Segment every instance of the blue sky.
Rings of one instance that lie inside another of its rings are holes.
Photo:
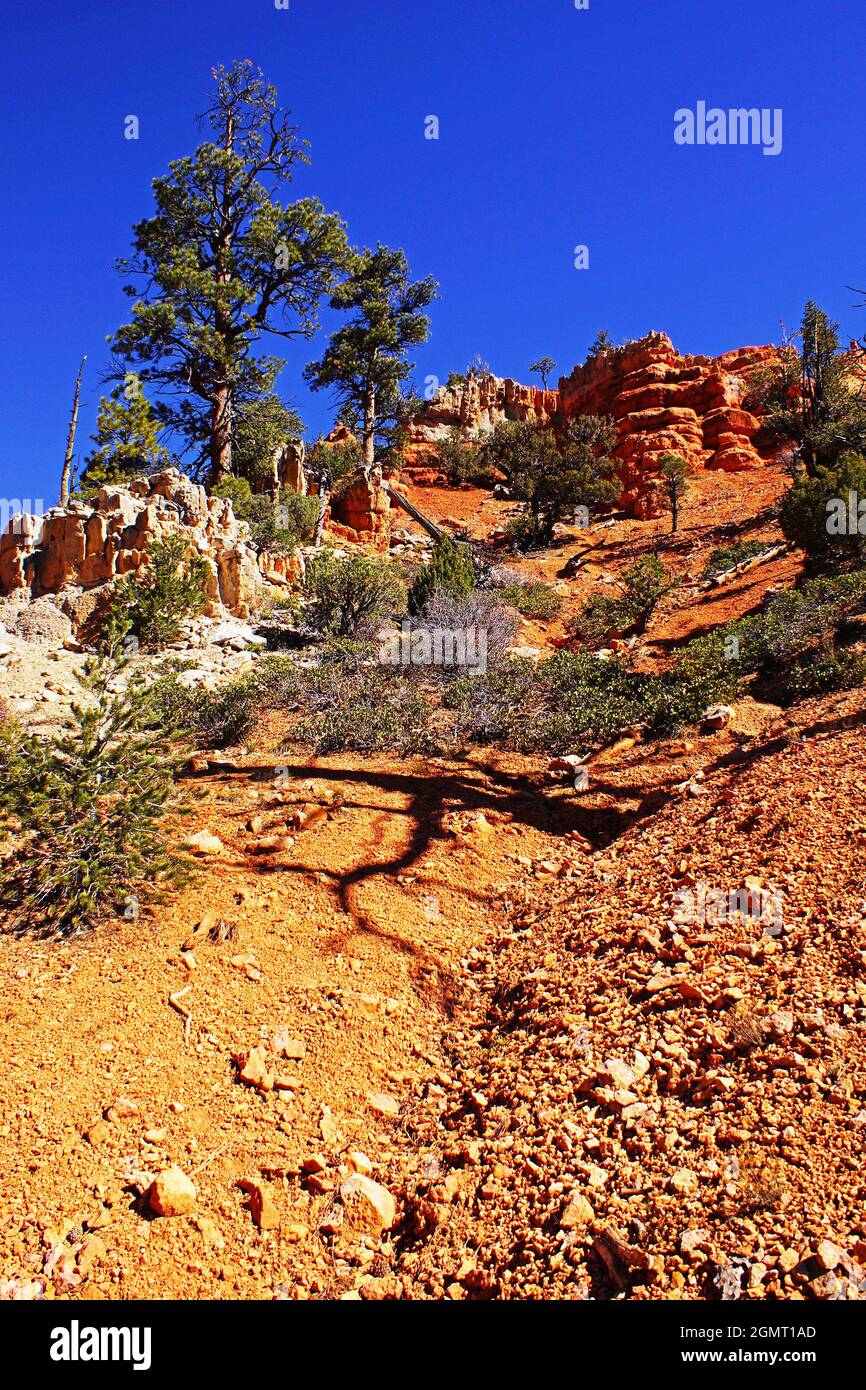
[[[128,249],[131,226],[151,209],[150,179],[198,142],[194,116],[207,102],[212,64],[249,57],[262,66],[312,145],[313,164],[295,180],[297,195],[314,195],[346,219],[353,243],[403,245],[414,273],[440,280],[430,342],[418,351],[416,380],[462,368],[478,352],[501,374],[527,380],[530,361],[549,352],[567,374],[602,326],[619,340],[663,328],[682,351],[716,353],[743,344],[778,340],[780,320],[793,326],[810,295],[840,320],[847,336],[866,332],[866,315],[845,285],[866,284],[863,70],[866,10],[861,0],[594,0],[581,12],[571,0],[294,0],[282,11],[270,0],[29,1],[4,14],[6,61],[0,101],[4,142],[2,245],[4,329],[0,339],[0,496],[56,499],[75,373],[81,354],[88,353],[77,452],[86,453],[106,358],[105,338],[129,313],[112,261]],[[775,158],[754,147],[683,147],[674,143],[674,112],[703,100],[711,106],[783,109],[783,149]],[[320,344],[292,343],[279,390],[300,409],[312,435],[331,424],[333,403],[308,394],[299,375]],[[124,117],[139,116],[140,140],[124,140]],[[574,247],[589,246],[589,270],[574,269]],[[424,121],[439,116],[440,140],[424,140]]]

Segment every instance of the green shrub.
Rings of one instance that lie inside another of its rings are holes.
[[[430,562],[419,570],[409,590],[408,601],[409,612],[414,615],[420,613],[434,594],[455,597],[472,593],[476,586],[475,574],[470,552],[448,537],[444,537],[435,543]]]
[[[494,469],[484,458],[481,446],[475,442],[465,440],[459,428],[455,427],[449,433],[445,440],[439,444],[437,449],[440,467],[451,485],[473,484],[480,487],[491,487],[496,481],[497,475]]]
[[[165,844],[165,819],[175,806],[174,778],[180,756],[173,743],[175,731],[167,725],[154,728],[150,694],[140,678],[131,678],[125,690],[116,688],[127,676],[124,664],[104,659],[89,661],[82,678],[83,701],[72,706],[73,727],[45,738],[6,725],[0,733],[0,817],[6,830],[16,836],[15,855],[0,869],[0,901],[13,912],[13,928],[38,927],[66,934],[91,926],[99,919],[124,912],[130,916],[138,896],[157,880],[176,876],[180,863]]]
[[[179,682],[174,672],[158,677],[151,687],[152,708],[157,727],[163,723],[176,727],[196,746],[204,748],[219,748],[242,743],[253,730],[260,705],[259,691],[256,679],[250,675],[238,676],[213,689],[197,686],[190,689]]]
[[[616,460],[610,454],[617,438],[612,420],[588,415],[573,418],[559,437],[549,428],[540,428],[528,421],[505,421],[498,424],[483,446],[483,456],[489,465],[499,469],[507,477],[512,495],[523,504],[523,511],[508,527],[511,543],[523,550],[550,545],[557,522],[574,522],[578,508],[589,514],[615,504],[621,490],[615,479]]]
[[[102,631],[102,647],[112,654],[125,638],[134,637],[145,650],[157,650],[178,638],[184,618],[199,614],[206,605],[211,572],[205,558],[191,550],[180,536],[171,536],[165,540],[156,542],[149,548],[147,565],[117,581]]]
[[[866,557],[866,515],[860,529],[857,515],[859,502],[866,502],[866,460],[862,455],[850,452],[843,455],[837,467],[819,468],[814,476],[798,478],[783,497],[780,510],[780,524],[786,539],[802,548],[815,566],[829,571],[844,569],[863,562]],[[853,497],[853,534],[849,533],[848,508],[850,493]]]
[[[738,663],[733,659],[720,630],[690,642],[678,652],[671,668],[662,676],[644,701],[647,715],[647,729],[657,736],[669,735],[682,726],[696,723],[707,708],[715,704],[728,704],[737,699],[741,689]]]
[[[277,533],[288,533],[295,536],[299,542],[308,543],[314,539],[321,510],[321,498],[317,495],[302,495],[281,488],[275,511]],[[265,548],[274,549],[273,545]]]
[[[736,671],[726,659],[721,638],[711,642],[693,643],[684,649],[671,671],[660,677],[637,672],[618,658],[603,660],[585,652],[562,651],[540,664],[514,659],[501,670],[452,682],[446,690],[445,703],[454,712],[456,736],[478,742],[501,742],[524,752],[581,752],[621,736],[627,730],[640,729],[655,737],[667,736],[680,727],[697,721],[709,705],[734,699],[740,687]]]
[[[750,541],[739,541],[732,544],[714,549],[707,560],[703,573],[705,579],[715,578],[747,560],[769,549],[772,543],[766,540],[754,540]]]
[[[500,587],[495,592],[497,600],[516,608],[523,616],[543,620],[551,619],[559,613],[562,603],[558,594],[549,586],[541,582],[533,582],[525,585],[517,584]]]
[[[344,440],[327,443],[322,440],[317,441],[307,458],[306,469],[309,476],[318,479],[326,491],[337,499],[362,466],[363,462],[363,451],[360,443],[354,436]]]
[[[281,489],[276,501],[270,496],[253,492],[247,479],[230,477],[225,479],[213,489],[213,495],[231,500],[236,518],[249,525],[251,542],[257,549],[280,553],[291,553],[299,542],[307,542],[313,539],[320,511],[320,499],[316,496],[302,496],[287,489]]]
[[[801,699],[832,692],[856,688],[866,683],[866,655],[860,652],[844,651],[838,653],[828,652],[810,661],[796,663],[788,674],[786,682],[787,690],[792,699]]]
[[[309,600],[305,617],[313,630],[322,635],[353,638],[367,636],[385,617],[400,616],[405,611],[406,595],[404,584],[394,566],[385,561],[364,556],[353,556],[339,559],[326,550],[307,567],[304,588]]]
[[[612,595],[599,594],[590,599],[571,626],[572,633],[587,642],[603,640],[612,635],[621,635],[633,629],[643,631],[660,599],[673,587],[671,579],[660,560],[655,556],[645,556],[626,569],[617,587],[619,592]]]
[[[812,689],[805,674],[806,667],[816,664],[826,672],[816,678],[819,686],[824,679],[831,681],[826,689],[848,687],[831,685],[834,679],[855,681],[857,666],[836,650],[837,643],[847,624],[866,611],[866,570],[830,577],[822,577],[809,581],[800,589],[785,590],[770,597],[765,611],[731,623],[686,648],[700,653],[710,646],[724,649],[731,668],[739,675],[756,675],[768,683],[782,700],[801,698],[804,692],[818,693],[818,688]]]
[[[655,679],[633,672],[617,659],[601,660],[588,653],[561,652],[539,664],[516,659],[501,671],[453,682],[446,693],[446,704],[456,712],[459,734],[474,741],[503,741],[521,751],[573,751],[603,742],[646,720],[646,698]]]
[[[263,675],[269,705],[291,709],[301,714],[294,730],[294,739],[311,746],[317,754],[346,750],[363,752],[392,751],[404,753],[431,751],[434,745],[430,730],[433,707],[410,676],[380,663],[378,646],[368,643],[337,641],[325,647],[319,667],[301,667],[289,659],[274,658],[265,664]]]

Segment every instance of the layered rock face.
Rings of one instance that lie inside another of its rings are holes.
[[[345,489],[332,499],[330,517],[327,523],[328,530],[337,537],[355,543],[365,543],[379,551],[387,551],[390,540],[390,498],[383,488],[381,476],[378,470],[374,470],[368,479],[362,472],[353,478]]]
[[[667,335],[654,333],[622,347],[598,354],[560,381],[557,426],[561,426],[574,416],[592,414],[612,416],[619,438],[613,454],[620,460],[621,506],[632,515],[645,516],[655,513],[659,461],[665,452],[679,453],[693,469],[707,468],[734,471],[758,467],[773,458],[779,447],[762,439],[761,420],[741,406],[754,374],[777,360],[779,350],[770,346],[740,348],[717,357],[679,355]]]
[[[435,467],[438,443],[446,439],[453,428],[458,428],[468,437],[491,432],[499,422],[507,420],[529,420],[539,425],[548,425],[556,414],[558,407],[558,392],[523,385],[511,379],[470,375],[454,385],[439,388],[435,396],[410,425],[404,455],[408,468]]]
[[[207,496],[205,489],[172,468],[122,487],[103,487],[95,503],[74,502],[65,508],[54,508],[42,517],[13,518],[0,540],[0,594],[26,589],[33,598],[76,589],[92,590],[145,564],[148,548],[156,541],[180,534],[207,561],[210,577],[208,596],[213,613],[225,609],[239,616],[247,616],[262,594],[263,576],[259,561],[264,558],[272,582],[278,579],[274,557],[258,557],[247,541],[247,526],[236,519],[230,501]]]
[[[666,451],[682,455],[692,469],[707,467],[731,471],[757,467],[773,458],[778,446],[763,440],[760,420],[741,406],[755,372],[777,360],[779,350],[770,346],[740,348],[717,357],[680,355],[664,333],[651,333],[641,339],[597,355],[560,380],[558,391],[546,391],[493,377],[470,377],[456,387],[442,388],[411,425],[406,456],[409,468],[435,467],[437,446],[455,426],[469,439],[489,432],[502,420],[529,420],[561,430],[573,416],[592,414],[613,417],[619,437],[614,452],[622,485],[620,504],[630,515],[641,517],[656,513],[659,461]]]

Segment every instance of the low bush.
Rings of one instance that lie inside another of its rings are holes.
[[[860,531],[859,508],[861,502],[866,502],[866,460],[862,455],[850,452],[843,455],[835,468],[819,468],[814,476],[798,478],[783,497],[780,510],[780,525],[786,538],[803,549],[815,567],[833,572],[862,564],[866,558],[866,516]]]
[[[362,638],[369,635],[384,618],[402,615],[405,610],[406,594],[403,582],[395,567],[386,561],[363,556],[353,556],[340,559],[327,550],[307,566],[304,589],[308,599],[304,620],[317,634],[342,638]]]
[[[582,611],[569,627],[574,635],[587,642],[603,641],[612,636],[621,636],[632,630],[643,631],[660,599],[673,587],[672,580],[657,556],[645,556],[626,569],[614,594],[598,594],[591,598]]]
[[[376,644],[340,641],[330,644],[322,654],[321,664],[309,669],[283,658],[271,658],[265,665],[263,677],[269,706],[288,709],[299,715],[293,731],[293,739],[311,746],[317,754],[346,750],[364,752],[393,751],[403,753],[431,751],[435,745],[430,732],[433,705],[410,676],[381,663]]]
[[[260,695],[257,679],[250,675],[239,676],[213,689],[197,686],[191,688],[178,681],[176,673],[169,673],[159,677],[150,687],[154,722],[157,727],[163,724],[174,726],[195,745],[202,748],[221,748],[242,743],[254,728],[260,705]]]
[[[866,683],[866,653],[845,650],[841,652],[827,652],[810,661],[795,663],[786,677],[786,688],[791,699],[797,700],[832,692],[853,689]]]
[[[0,732],[0,822],[15,839],[14,856],[0,868],[0,901],[11,913],[12,929],[36,928],[68,934],[93,926],[99,919],[122,914],[136,916],[138,899],[157,880],[175,878],[181,865],[167,844],[165,819],[176,806],[175,775],[181,755],[175,743],[176,730],[167,725],[153,727],[150,693],[139,678],[127,678],[126,665],[102,658],[89,662],[81,679],[82,701],[72,706],[73,726],[45,738],[6,724]]]
[[[572,751],[605,741],[646,719],[645,699],[651,679],[633,672],[618,660],[602,660],[586,653],[561,652],[538,664],[516,658],[502,670],[484,676],[454,682],[446,693],[446,704],[455,712],[458,735],[475,742],[502,741],[521,751]]]
[[[556,616],[561,610],[562,602],[558,594],[549,586],[540,581],[526,584],[505,585],[496,590],[496,596],[499,601],[514,608],[523,616],[546,621]]]
[[[454,428],[438,446],[439,464],[449,483],[455,486],[470,484],[480,487],[492,487],[497,480],[497,473],[484,457],[481,446],[474,442],[465,440],[459,428]]]
[[[303,496],[283,488],[276,499],[268,495],[253,492],[246,478],[227,478],[214,488],[213,495],[231,500],[236,517],[249,525],[251,542],[257,549],[277,553],[291,553],[299,542],[310,542],[315,534],[321,504],[318,496]]]
[[[707,672],[717,669],[719,684],[723,684],[725,668],[740,676],[756,676],[768,686],[770,695],[783,700],[802,698],[805,693],[819,693],[819,689],[848,688],[857,682],[859,662],[837,648],[848,627],[866,611],[866,570],[810,580],[800,589],[785,590],[770,596],[764,612],[747,616],[689,644],[678,660],[701,664]],[[808,675],[809,666],[820,670],[813,685]]]
[[[410,646],[414,632],[443,634],[451,638],[451,651],[464,652],[464,665],[492,669],[502,664],[515,639],[518,622],[515,612],[499,601],[501,595],[487,591],[456,593],[437,591],[430,596],[421,612],[407,625]],[[430,673],[448,674],[447,664],[439,668],[433,665]]]
[[[108,654],[114,653],[127,638],[133,638],[146,650],[159,650],[178,637],[184,619],[200,613],[206,605],[211,572],[204,558],[190,549],[181,537],[173,536],[151,545],[148,554],[148,563],[140,569],[116,582],[101,634],[101,645]]]

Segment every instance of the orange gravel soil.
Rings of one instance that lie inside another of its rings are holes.
[[[0,936],[4,988],[0,1019],[0,1283],[61,1298],[829,1298],[864,1298],[866,1241],[861,1153],[866,1111],[865,697],[859,692],[804,703],[786,712],[743,698],[728,729],[648,747],[627,738],[592,761],[588,791],[546,772],[547,761],[479,749],[439,759],[286,755],[278,722],[268,718],[251,746],[187,781],[199,794],[181,832],[208,831],[222,843],[183,890],[87,937],[60,942]],[[655,547],[680,582],[659,606],[637,652],[641,664],[660,667],[683,639],[760,607],[769,584],[791,584],[800,564],[790,553],[714,591],[699,583],[710,550],[735,538],[781,539],[770,511],[784,480],[774,469],[696,478],[674,538],[668,522],[617,521],[590,534],[606,543],[571,579],[561,573],[587,533],[572,532],[548,552],[517,559],[491,547],[490,556],[559,588],[564,611],[550,623],[525,623],[519,641],[549,651],[594,587]],[[462,518],[480,539],[509,518],[510,506],[475,490],[416,487],[403,483],[412,500],[435,519]],[[383,1236],[343,1228],[337,1190],[351,1171],[368,1173],[396,1198],[396,1221]],[[779,893],[780,927],[747,916],[680,922],[676,893]],[[155,1217],[144,1195],[155,1175],[174,1164],[195,1184],[194,1204],[186,1214]],[[261,836],[288,836],[280,849],[257,853]],[[297,830],[297,808],[322,808]]]

